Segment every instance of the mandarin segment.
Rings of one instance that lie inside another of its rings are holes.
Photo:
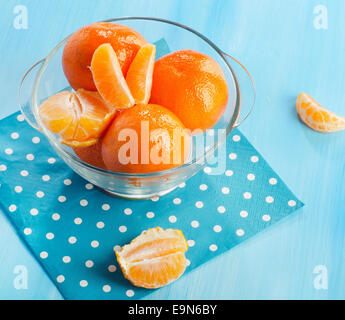
[[[93,77],[89,68],[94,51],[102,44],[106,43],[110,43],[118,57],[123,74],[126,75],[128,69],[138,50],[147,42],[141,34],[127,26],[108,22],[101,22],[88,25],[81,28],[71,35],[66,44],[63,52],[62,63],[64,72],[71,86],[76,90],[82,88],[92,91],[96,91],[96,87],[93,81]]]
[[[204,131],[211,128],[216,124],[223,114],[226,108],[228,100],[228,88],[226,79],[220,66],[214,59],[202,53],[191,50],[183,50],[174,52],[162,57],[156,61],[153,74],[153,80],[150,103],[159,104],[169,109],[177,115],[187,128],[193,131],[199,129]]]
[[[163,230],[162,228],[156,227],[145,231],[140,235],[119,250],[115,250],[116,256],[125,277],[133,284],[140,287],[149,288],[158,288],[168,284],[180,277],[185,271],[187,264],[185,253],[188,249],[187,243],[181,231],[172,229]]]
[[[131,92],[135,100],[135,104],[148,104],[151,94],[152,82],[152,78],[155,60],[156,48],[153,44],[146,44],[139,50],[137,54],[129,68],[126,78],[126,81]]]
[[[102,44],[95,50],[91,63],[91,69],[94,82],[99,93],[108,104],[113,107],[119,109],[132,107],[135,103],[122,72],[116,53],[110,44]]]
[[[100,138],[97,143],[90,146],[81,147],[77,147],[73,148],[74,151],[79,158],[83,161],[89,164],[99,168],[106,169],[102,156],[102,141]]]
[[[345,118],[325,108],[321,105],[307,93],[301,93],[298,97],[296,103],[296,108],[299,116],[302,121],[308,126],[312,129],[319,132],[327,133],[340,131],[345,130]]]
[[[108,106],[97,92],[87,91],[83,89],[79,89],[76,93],[65,91],[61,92],[50,97],[40,106],[39,113],[42,121],[46,128],[52,132],[60,135],[62,139],[62,143],[72,147],[84,147],[92,145],[96,143],[115,115],[116,110]]]

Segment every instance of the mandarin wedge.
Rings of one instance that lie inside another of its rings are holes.
[[[155,60],[156,47],[151,44],[146,44],[139,50],[128,70],[126,80],[128,86],[134,99],[136,104],[148,104],[151,94],[152,82],[152,78]]]
[[[115,250],[116,257],[124,275],[133,285],[150,289],[162,287],[172,282],[180,277],[184,272],[187,266],[187,260],[184,253],[188,250],[188,245],[181,230],[175,230],[171,229],[163,230],[162,228],[156,227],[143,232],[130,243],[119,250]]]
[[[345,118],[325,108],[321,105],[308,94],[306,93],[301,93],[298,97],[296,103],[296,108],[299,116],[302,121],[308,126],[312,129],[319,132],[327,133],[340,131],[345,130]]]
[[[135,103],[122,72],[117,56],[111,45],[107,43],[99,46],[94,53],[91,62],[91,71],[95,85],[99,93],[108,104],[113,107],[119,109],[132,107]]]
[[[61,92],[50,97],[40,106],[39,113],[42,121],[46,128],[52,132],[60,135],[63,139],[62,143],[72,147],[85,147],[95,144],[116,114],[116,110],[108,106],[97,92],[87,91],[83,89],[79,89],[76,93],[65,91]]]

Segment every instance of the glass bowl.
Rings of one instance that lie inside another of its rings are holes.
[[[225,162],[225,158],[219,156],[219,147],[223,145],[231,130],[240,124],[239,117],[243,105],[249,111],[242,121],[247,118],[255,102],[255,88],[251,77],[247,70],[236,60],[218,48],[214,43],[198,32],[188,27],[175,22],[157,18],[141,17],[125,17],[107,20],[105,22],[112,22],[129,26],[142,34],[148,42],[155,43],[163,38],[168,45],[171,52],[183,49],[192,49],[208,55],[218,62],[224,72],[229,88],[229,101],[224,114],[212,130],[193,137],[191,154],[187,162],[181,166],[171,169],[152,173],[138,174],[109,171],[95,167],[79,159],[71,148],[61,143],[60,137],[47,130],[40,119],[38,112],[40,105],[44,100],[62,90],[71,89],[62,69],[62,55],[64,46],[69,37],[60,42],[49,54],[46,58],[39,61],[27,71],[21,83],[19,96],[21,111],[30,125],[44,134],[58,155],[72,170],[91,183],[112,195],[132,199],[145,199],[166,194],[200,171],[207,163],[221,161]],[[220,166],[221,170],[212,174],[223,174],[225,166]],[[158,45],[157,56],[163,54]]]

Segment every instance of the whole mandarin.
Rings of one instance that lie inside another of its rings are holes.
[[[220,66],[214,59],[202,53],[191,50],[183,50],[174,52],[162,57],[156,61],[153,74],[153,80],[150,103],[158,104],[167,108],[176,114],[186,127],[191,130],[200,129],[204,131],[211,128],[216,124],[223,114],[226,108],[228,100],[228,88],[226,79]]]
[[[142,173],[155,172],[169,169],[184,164],[189,155],[190,147],[190,135],[183,124],[178,117],[169,110],[164,107],[152,104],[146,105],[137,105],[120,113],[105,133],[102,144],[102,152],[103,160],[107,168],[114,171],[130,173]]]
[[[63,68],[65,75],[73,89],[83,88],[87,90],[96,91],[91,72],[89,68],[94,51],[102,44],[107,43],[111,44],[118,58],[122,71],[125,77],[131,63],[141,46],[147,43],[141,34],[127,26],[106,22],[98,22],[83,27],[71,35],[64,48],[62,60]]]

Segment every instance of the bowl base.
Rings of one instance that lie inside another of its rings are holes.
[[[119,193],[110,191],[100,188],[99,189],[108,195],[120,198],[130,200],[142,200],[151,199],[156,197],[160,197],[165,195],[171,192],[177,188],[178,187],[175,187],[170,189],[158,192],[158,193],[134,195],[124,194]]]

